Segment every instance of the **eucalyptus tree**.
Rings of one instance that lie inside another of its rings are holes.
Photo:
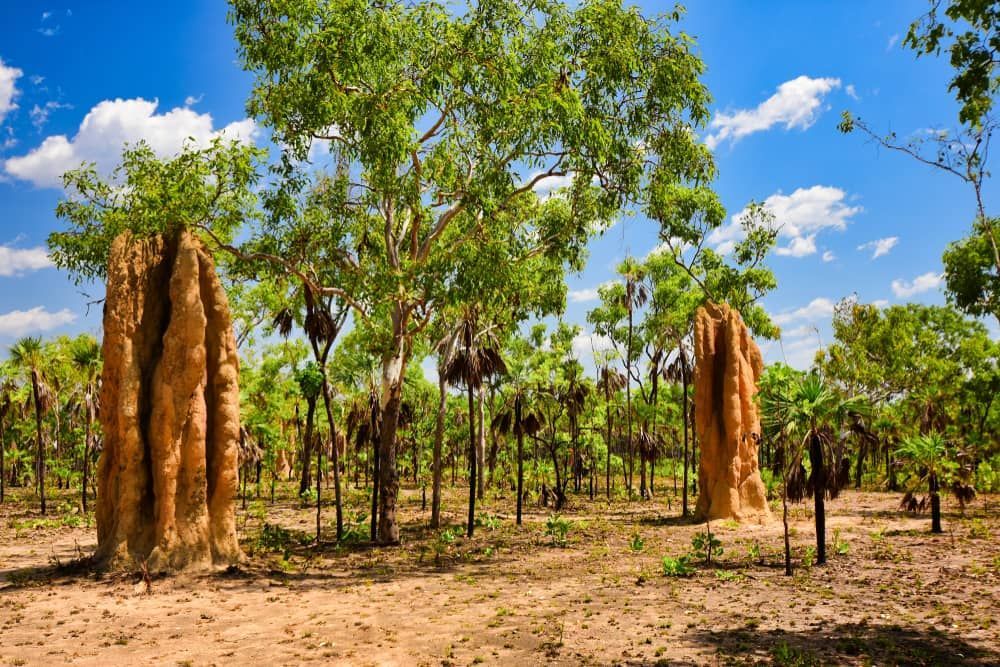
[[[969,235],[949,245],[943,255],[946,289],[951,300],[966,313],[977,316],[991,315],[1000,320],[1000,220],[987,209],[984,183],[990,175],[989,162],[991,140],[999,125],[993,109],[1000,86],[1000,57],[1000,10],[994,2],[975,0],[928,0],[928,11],[912,22],[902,43],[919,56],[940,56],[944,51],[954,72],[947,86],[959,106],[957,130],[942,129],[901,138],[894,132],[880,133],[863,119],[845,111],[838,129],[845,133],[858,131],[884,148],[904,154],[920,163],[957,178],[970,188],[975,206],[975,213]]]
[[[688,128],[706,121],[708,94],[698,79],[704,68],[688,37],[670,32],[679,13],[653,20],[609,0],[590,0],[573,7],[565,1],[530,5],[509,0],[480,0],[459,9],[443,3],[367,2],[357,0],[275,3],[262,0],[231,0],[232,13],[243,66],[257,76],[249,108],[286,148],[284,185],[293,190],[299,182],[297,162],[307,159],[315,141],[329,142],[346,163],[340,200],[325,227],[338,230],[329,239],[341,251],[343,282],[318,286],[320,293],[341,295],[360,316],[381,323],[382,492],[380,542],[398,543],[395,509],[397,485],[394,443],[403,371],[415,340],[445,300],[452,285],[474,277],[461,271],[459,256],[464,249],[491,250],[496,271],[482,287],[502,291],[504,273],[517,270],[524,260],[541,253],[576,266],[593,222],[607,219],[639,194],[645,169],[644,148],[674,129],[673,140],[655,142],[659,153],[675,155],[677,145],[693,142]],[[566,197],[540,200],[532,191],[546,179],[575,176]]]

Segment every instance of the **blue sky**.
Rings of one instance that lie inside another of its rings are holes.
[[[714,149],[720,171],[717,189],[732,216],[753,199],[769,204],[783,225],[782,252],[769,260],[780,286],[763,302],[784,328],[783,346],[765,345],[766,356],[803,366],[810,361],[819,341],[830,342],[830,309],[837,300],[855,293],[864,301],[941,303],[939,283],[943,247],[966,232],[974,210],[967,185],[836,130],[841,110],[849,109],[881,130],[894,130],[901,136],[954,125],[956,108],[946,89],[949,71],[945,60],[918,59],[898,44],[910,21],[926,9],[925,1],[877,3],[711,1],[691,3],[681,27],[696,38],[708,70],[705,80],[714,97],[712,125],[703,133]],[[80,289],[47,264],[43,240],[58,224],[53,211],[60,196],[58,173],[82,159],[111,167],[123,141],[144,138],[163,153],[175,150],[186,135],[205,139],[217,132],[263,141],[244,109],[252,79],[239,68],[224,2],[115,3],[94,0],[68,3],[6,2],[0,10],[0,352],[19,335],[99,331],[99,307],[87,312],[86,302],[101,297],[100,288]],[[590,261],[583,274],[571,276],[567,320],[584,323],[598,285],[613,278],[613,267],[628,254],[644,257],[656,244],[656,226],[644,219],[624,220],[590,244]],[[650,15],[666,7],[660,2],[639,2]],[[581,337],[579,350],[589,356],[590,341]],[[729,238],[723,229],[713,241],[721,245]],[[987,203],[996,194],[996,184],[987,186]]]

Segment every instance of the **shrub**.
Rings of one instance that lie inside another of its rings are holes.
[[[567,547],[568,539],[568,534],[572,525],[570,521],[564,519],[557,514],[552,514],[548,519],[546,523],[546,535],[552,539],[553,545],[560,547]]]
[[[693,575],[695,571],[690,564],[690,555],[683,555],[679,557],[664,556],[662,560],[662,567],[664,576],[673,577],[685,577]]]

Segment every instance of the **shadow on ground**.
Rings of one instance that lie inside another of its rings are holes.
[[[756,664],[761,661],[773,664],[802,666],[844,664],[983,666],[1000,664],[1000,653],[931,628],[918,628],[895,625],[874,625],[863,623],[846,623],[832,626],[819,626],[797,631],[776,630],[763,631],[746,628],[723,629],[718,631],[706,630],[690,635],[695,642],[715,648],[718,655],[739,664]]]

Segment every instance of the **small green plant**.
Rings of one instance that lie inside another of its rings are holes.
[[[679,557],[664,556],[662,560],[662,568],[664,576],[673,577],[687,577],[693,575],[695,571],[690,564],[690,555],[683,555]]]
[[[638,553],[643,551],[644,547],[644,541],[642,537],[639,533],[634,533],[630,540],[629,546],[631,551]]]
[[[751,562],[755,562],[762,565],[764,561],[761,546],[756,540],[748,546],[748,557]]]
[[[971,521],[969,531],[969,537],[975,539],[988,539],[990,536],[990,532],[988,528],[981,519],[976,518]]]
[[[557,514],[550,515],[546,523],[546,535],[550,537],[554,546],[561,547],[567,546],[568,542],[568,534],[572,526],[571,522],[563,518]]]
[[[805,548],[804,554],[802,560],[802,564],[805,569],[809,569],[815,564],[816,556],[816,552],[815,547],[809,546]]]
[[[496,515],[488,513],[483,513],[475,519],[475,527],[482,527],[491,531],[495,531],[501,527],[501,519]]]
[[[691,543],[693,553],[707,564],[711,564],[713,557],[721,557],[723,553],[723,549],[720,541],[711,533],[710,523],[706,523],[706,531],[702,533],[696,533],[693,537]]]
[[[833,541],[834,552],[839,555],[848,555],[850,547],[848,542],[840,538],[840,530],[836,529],[834,532]]]
[[[730,582],[739,582],[744,580],[745,578],[741,572],[728,570],[715,570],[715,575],[718,580]]]

